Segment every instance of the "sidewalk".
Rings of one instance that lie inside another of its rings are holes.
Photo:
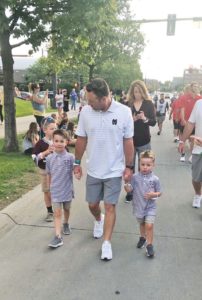
[[[75,180],[75,190],[76,198],[72,206],[71,218],[70,223],[73,229],[72,235],[64,237],[64,246],[54,250],[48,249],[47,244],[53,236],[53,224],[48,224],[43,221],[46,213],[39,186],[0,212],[0,261],[1,265],[0,280],[0,299],[5,300],[17,299],[22,300],[56,300],[113,300],[117,299],[124,300],[187,300],[202,299],[202,287],[201,283],[202,273],[202,219],[201,210],[191,208],[193,193],[191,182],[190,163],[180,163],[178,154],[173,140],[171,123],[167,119],[161,136],[156,136],[157,128],[152,129],[152,147],[156,154],[156,165],[155,172],[160,178],[164,194],[158,200],[158,213],[155,225],[155,234],[154,243],[157,256],[153,259],[148,259],[145,255],[144,249],[137,249],[136,244],[138,240],[138,227],[132,213],[131,205],[123,202],[125,194],[122,190],[117,210],[117,220],[112,240],[113,254],[113,260],[107,263],[100,260],[101,240],[94,240],[92,237],[93,219],[84,200],[85,196],[85,174],[80,182]]]
[[[29,116],[21,117],[16,118],[17,135],[18,134],[24,133],[28,130],[30,122],[36,122],[35,117],[32,115]],[[73,118],[77,117],[78,113],[78,107],[80,106],[77,106],[77,110],[75,111],[70,111],[68,112],[68,116],[69,118]],[[5,133],[4,131],[5,121],[3,125],[0,125],[0,138],[3,138]],[[52,113],[46,113],[46,116],[48,116]]]

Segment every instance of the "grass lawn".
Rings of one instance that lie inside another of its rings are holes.
[[[40,183],[40,178],[38,174],[38,170],[30,156],[25,156],[22,152],[16,153],[6,153],[2,152],[3,140],[4,139],[0,139],[0,210],[19,198]],[[19,145],[22,145],[22,140],[23,136],[22,134],[18,136]],[[69,147],[70,152],[74,153],[74,147]]]
[[[15,98],[16,110],[16,117],[19,117],[31,115],[33,114],[33,111],[32,106],[30,101],[23,100],[18,98]],[[55,109],[50,108],[46,109],[46,112],[54,112],[57,110]]]
[[[3,141],[4,140],[0,139],[0,164],[1,168],[0,175],[0,209],[2,209],[12,202],[20,197],[38,184],[39,184],[39,177],[37,174],[37,169],[32,160],[31,157],[23,155],[22,153],[5,153],[1,152],[1,150],[3,145]],[[22,144],[22,134],[19,137],[19,145]]]

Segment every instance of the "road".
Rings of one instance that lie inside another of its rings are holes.
[[[17,299],[22,300],[53,300],[58,299],[63,300],[135,300],[189,300],[202,299],[202,218],[201,209],[195,209],[191,208],[193,193],[191,182],[191,166],[188,162],[180,163],[176,144],[173,143],[172,126],[167,119],[161,136],[157,136],[157,128],[152,129],[152,147],[156,154],[156,162],[155,173],[159,176],[164,194],[158,199],[158,213],[155,225],[155,232],[154,243],[156,254],[155,259],[147,259],[144,249],[139,250],[135,247],[138,240],[138,227],[132,212],[131,205],[123,202],[125,194],[122,190],[117,210],[117,220],[112,240],[113,252],[113,260],[109,262],[100,261],[101,240],[93,240],[92,235],[93,219],[90,214],[84,199],[85,187],[83,178],[80,182],[75,181],[76,198],[72,206],[71,218],[70,222],[73,229],[72,236],[64,236],[64,246],[56,250],[50,250],[47,246],[53,235],[52,225],[44,222],[45,210],[39,185],[0,213],[0,262],[1,266],[0,279],[0,299],[5,300]]]

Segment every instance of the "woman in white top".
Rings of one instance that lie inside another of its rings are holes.
[[[58,113],[60,116],[63,110],[64,104],[64,96],[62,90],[63,89],[59,89],[55,97],[56,105],[57,110],[58,108]]]

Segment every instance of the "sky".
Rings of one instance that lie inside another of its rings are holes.
[[[157,79],[163,82],[167,80],[172,80],[173,77],[183,77],[183,70],[191,66],[199,68],[202,64],[202,22],[184,21],[177,21],[175,29],[175,36],[166,36],[167,22],[155,23],[146,23],[140,25],[140,29],[145,38],[146,46],[142,55],[140,63],[144,78],[153,79]],[[202,17],[202,0],[131,0],[131,10],[135,15],[135,19],[139,20],[144,19],[166,19],[169,14],[176,14],[176,18],[185,18]]]

